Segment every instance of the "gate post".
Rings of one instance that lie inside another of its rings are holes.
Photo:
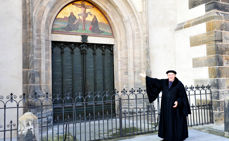
[[[209,86],[210,93],[211,103],[209,109],[210,107],[210,123],[214,123],[214,118],[213,105],[212,92],[210,87]]]
[[[119,98],[119,120],[120,134],[120,138],[122,135],[122,100],[123,99]]]

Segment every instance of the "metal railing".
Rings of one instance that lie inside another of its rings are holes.
[[[0,96],[0,140],[24,140],[40,140],[49,141],[72,140],[76,141],[97,140],[109,139],[118,137],[135,135],[156,132],[158,129],[158,122],[160,114],[160,109],[161,93],[157,100],[150,104],[147,97],[146,91],[140,88],[136,89],[131,88],[128,92],[125,88],[121,91],[109,91],[93,93],[88,93],[87,97],[82,97],[79,93],[74,96],[71,96],[67,94],[63,97],[59,96],[53,98],[47,93],[43,95],[35,92],[33,96],[28,96],[24,94],[22,96],[18,97],[12,94],[6,97]],[[189,126],[194,126],[213,123],[212,94],[210,86],[198,86],[194,87],[185,87],[190,104],[192,114],[188,116],[187,120]],[[26,112],[31,112],[38,117],[38,130],[36,134],[36,139],[35,138],[35,132],[28,129],[29,132],[22,136],[19,131],[20,121],[20,116]]]

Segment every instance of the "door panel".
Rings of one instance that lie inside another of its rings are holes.
[[[62,91],[62,61],[61,56],[62,58],[61,50],[62,49],[57,46],[53,46],[52,53],[53,54],[52,57],[52,69],[55,71],[52,71],[52,88],[53,86],[52,93],[54,94],[53,97],[54,97],[59,94],[63,94],[61,93]]]
[[[80,51],[79,47],[76,47],[73,51],[73,91],[74,97],[78,95],[77,91],[78,92],[82,92],[83,91],[82,87],[83,83],[83,75],[82,71],[83,67],[82,67],[83,65]]]
[[[72,95],[72,86],[73,88],[72,83],[73,82],[72,79],[73,78],[72,75],[73,77],[72,72],[72,52],[71,48],[66,46],[66,47],[63,48],[63,60],[62,58],[63,62],[62,60],[63,67],[62,65],[63,73],[63,93],[68,95]]]
[[[107,93],[103,92],[107,90],[114,91],[113,51],[113,45],[89,44],[74,43],[56,42],[52,42],[52,86],[53,98],[60,97],[64,99],[68,96],[72,96],[74,100],[74,98],[78,96],[82,96],[85,98],[88,94],[95,95],[100,94],[102,98],[106,94]],[[99,112],[103,112],[114,113],[114,102],[112,108],[111,107],[112,103],[104,101],[104,103],[96,104],[94,108],[90,103],[92,99],[87,99],[85,105],[86,103],[86,113]],[[63,109],[61,101],[55,102],[56,106],[54,106],[54,114],[62,116]],[[73,111],[72,107],[64,106],[64,113],[72,116]],[[85,111],[83,104],[76,107],[77,114],[83,114]],[[107,94],[104,100],[108,99],[112,93]],[[82,98],[80,101],[83,102]],[[59,107],[57,106],[59,103]]]
[[[105,89],[113,89],[113,61],[112,57],[113,59],[113,54],[111,50],[107,49],[105,51],[104,59],[105,63],[104,67],[105,73],[104,71],[105,77],[104,75],[105,79],[104,79],[105,81]]]
[[[96,79],[95,83],[96,91],[103,91],[104,89],[104,83],[103,79],[104,81],[103,74],[103,60],[102,49],[100,48],[96,48],[96,52],[95,57],[96,58],[95,61],[96,62],[95,69],[95,75]]]
[[[94,61],[93,50],[90,44],[89,46],[86,53],[86,58],[85,65],[86,67],[84,71],[86,71],[86,74],[85,77],[86,75],[85,79],[86,77],[85,82],[85,91],[86,93],[91,92],[95,91],[94,90]]]

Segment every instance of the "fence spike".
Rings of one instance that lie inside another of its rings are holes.
[[[203,85],[202,84],[200,88],[203,90],[207,87]]]
[[[129,90],[130,94],[134,94],[135,91],[132,87],[130,91]]]
[[[195,89],[199,90],[200,89],[199,85],[196,85]]]

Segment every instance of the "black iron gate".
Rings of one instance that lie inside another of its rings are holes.
[[[85,97],[76,96],[75,99],[69,96],[61,97],[54,99],[47,94],[42,96],[42,94],[34,94],[34,97],[28,97],[25,95],[18,97],[12,94],[6,97],[0,96],[0,139],[6,140],[13,139],[18,140],[21,138],[19,128],[19,116],[23,113],[19,113],[25,108],[34,113],[38,118],[39,133],[37,136],[44,141],[67,140],[76,141],[100,140],[135,135],[156,132],[158,129],[158,121],[160,114],[160,104],[161,96],[151,104],[149,104],[146,91],[139,88],[140,89],[136,89],[117,91],[113,91],[113,95],[105,94],[104,96],[98,95],[91,95],[89,94]],[[186,87],[187,94],[191,107],[191,115],[188,116],[187,120],[189,126],[195,126],[213,123],[212,94],[210,86],[198,86],[194,87]],[[55,124],[53,121],[53,117],[55,113],[53,110],[53,105],[58,98],[60,103],[62,106],[61,114],[56,115]],[[79,113],[75,110],[70,111],[65,113],[69,105],[74,109],[76,109],[79,105],[83,105],[84,112]],[[25,105],[26,100],[35,103],[32,105]],[[98,104],[102,106],[102,110],[96,110],[96,105]],[[93,99],[90,101],[85,100],[89,97]],[[88,106],[92,106],[92,110],[88,110]],[[111,100],[116,103],[114,108]],[[115,107],[116,113],[111,112]],[[105,104],[108,108],[104,108]],[[74,118],[70,118],[72,114]],[[82,101],[77,100],[82,98]],[[66,116],[60,116],[62,115],[66,114]],[[13,113],[16,116],[12,116]]]

